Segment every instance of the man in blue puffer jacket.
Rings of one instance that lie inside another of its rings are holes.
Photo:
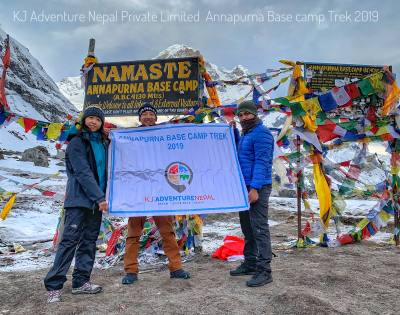
[[[248,197],[251,205],[249,210],[240,212],[239,213],[241,228],[245,238],[245,242],[244,253],[245,261],[234,270],[230,271],[230,276],[250,275],[254,275],[246,284],[250,287],[257,287],[272,282],[271,267],[270,265],[272,257],[271,242],[268,221],[268,202],[271,191],[272,177],[272,165],[273,159],[274,139],[270,132],[263,124],[257,115],[257,106],[251,101],[244,101],[238,106],[237,113],[242,129],[242,135],[238,140],[238,157],[242,172],[248,191]],[[235,132],[238,137],[238,132],[236,128]]]

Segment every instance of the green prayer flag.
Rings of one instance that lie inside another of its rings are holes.
[[[295,102],[297,103],[292,103],[289,105],[291,109],[293,117],[297,117],[306,115],[306,113],[302,106],[300,102]]]
[[[279,97],[281,98],[277,98],[273,100],[275,102],[283,105],[290,106],[290,103],[288,99],[284,97]]]
[[[371,95],[375,93],[374,89],[371,83],[368,79],[364,79],[362,80],[357,82],[357,84],[363,96],[366,96]]]
[[[316,124],[319,125],[324,125],[326,120],[327,120],[327,116],[325,112],[321,111],[317,113]]]
[[[349,131],[355,129],[356,125],[357,127],[358,122],[357,120],[353,120],[348,122],[337,123],[337,125]]]

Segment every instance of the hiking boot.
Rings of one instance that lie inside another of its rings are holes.
[[[249,287],[257,287],[265,285],[272,282],[273,281],[271,273],[266,271],[257,271],[255,275],[249,280],[245,284]]]
[[[61,290],[52,290],[47,292],[47,302],[50,303],[60,302],[61,300]]]
[[[101,292],[102,291],[102,287],[98,285],[93,284],[89,282],[87,282],[80,287],[76,288],[72,288],[72,294],[96,294]]]
[[[233,276],[252,275],[253,275],[256,273],[256,269],[255,265],[254,267],[245,262],[244,262],[235,269],[230,271],[230,275]]]
[[[182,269],[179,269],[173,272],[170,272],[170,278],[183,279],[190,279],[191,277],[190,273]]]
[[[127,273],[122,279],[122,284],[123,284],[127,285],[132,284],[138,280],[138,278],[137,273]]]

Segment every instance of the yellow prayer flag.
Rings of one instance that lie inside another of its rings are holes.
[[[309,113],[312,119],[315,120],[317,115],[321,110],[321,108],[317,97],[313,97],[304,101],[304,103],[302,103],[302,106],[305,111]]]
[[[288,90],[288,96],[292,96],[303,95],[309,91],[306,86],[304,79],[302,77],[302,70],[301,65],[296,64],[293,69],[292,77]]]
[[[368,218],[363,218],[357,225],[357,226],[359,229],[363,229],[369,222]]]
[[[11,210],[16,198],[16,193],[14,193],[5,205],[3,209],[0,214],[0,218],[3,220],[5,220],[8,215],[10,211]]]
[[[25,129],[24,119],[21,117],[17,120],[17,122],[21,127]]]
[[[203,225],[203,221],[201,217],[198,215],[194,215],[194,219],[196,224],[200,226]]]
[[[298,98],[303,109],[306,113],[306,115],[300,117],[303,121],[304,125],[304,127],[312,132],[316,131],[318,127],[315,122],[316,118],[316,112],[321,109],[318,102],[317,98],[314,98],[307,100],[304,100],[304,95],[299,96]],[[314,99],[316,99],[316,103],[315,101],[308,101]],[[301,102],[301,98],[303,99]]]
[[[328,227],[331,214],[331,194],[329,186],[323,173],[318,162],[313,165],[314,181],[315,187],[319,202],[320,208],[320,215],[321,221],[326,229]]]
[[[308,112],[306,115],[301,117],[304,123],[304,127],[309,130],[313,132],[315,132],[316,131],[318,127],[315,122],[315,119],[313,120]]]
[[[385,90],[385,88],[383,82],[382,83],[383,73],[381,72],[377,72],[370,76],[368,79],[376,92],[384,92]]]
[[[383,107],[382,108],[382,115],[385,116],[389,114],[395,104],[399,101],[400,91],[399,86],[398,88],[397,84],[395,80],[392,85],[387,85],[387,91]]]
[[[304,240],[301,238],[297,240],[296,247],[298,248],[302,248],[306,247],[304,245]]]
[[[294,67],[296,64],[296,62],[288,60],[279,60],[280,63],[290,66]]]
[[[303,202],[305,210],[306,210],[310,211],[311,209],[309,201],[305,199],[303,199]]]
[[[379,128],[375,134],[375,136],[381,136],[381,135],[390,133],[388,126],[383,126]]]
[[[305,100],[304,95],[297,95],[293,97],[291,97],[289,98],[290,102],[304,102]]]
[[[92,56],[88,56],[84,58],[84,63],[86,68],[87,67],[91,64],[96,63],[98,63],[98,59],[96,57]]]
[[[279,84],[282,84],[286,82],[290,77],[291,76],[289,76],[282,78],[279,82]]]
[[[400,167],[398,166],[393,166],[391,169],[391,174],[398,174],[400,171]]]
[[[383,222],[387,222],[390,218],[390,214],[383,210],[382,209],[379,213],[379,217],[381,218]]]
[[[61,128],[62,130],[63,124],[61,123],[52,123],[48,126],[47,133],[47,138],[50,139],[54,140],[58,139],[61,133]]]
[[[292,115],[288,115],[286,119],[284,124],[277,138],[277,142],[278,141],[283,138],[286,134],[288,132],[293,120],[293,116]]]
[[[309,90],[306,86],[306,84],[303,78],[301,77],[298,78],[298,83],[297,94],[302,95],[303,95],[309,92]]]

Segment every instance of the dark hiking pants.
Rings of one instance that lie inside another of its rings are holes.
[[[82,208],[65,208],[64,230],[61,241],[58,246],[53,266],[44,279],[45,288],[49,291],[62,289],[64,283],[67,279],[66,276],[72,261],[75,255],[75,265],[72,277],[72,287],[75,288],[81,287],[85,282],[89,281],[95,259],[96,247],[96,243],[99,234],[102,216],[101,211]]]
[[[241,228],[245,238],[245,244],[244,251],[245,263],[252,267],[256,267],[260,271],[264,271],[271,272],[271,268],[270,265],[272,257],[271,241],[270,236],[268,220],[268,204],[271,191],[271,185],[264,185],[259,191],[259,200],[251,205],[249,210],[239,212]]]

